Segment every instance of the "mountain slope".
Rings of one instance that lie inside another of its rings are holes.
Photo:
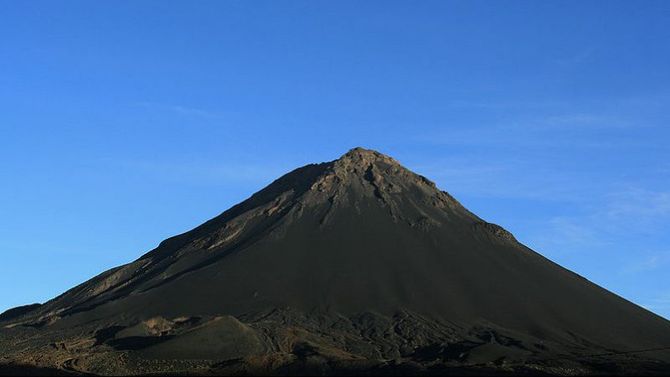
[[[390,157],[357,147],[335,161],[298,168],[224,213],[187,233],[168,239],[136,261],[104,273],[45,304],[5,320],[3,339],[31,337],[31,351],[17,356],[8,341],[0,343],[10,354],[9,360],[98,373],[225,370],[234,374],[257,369],[280,374],[311,370],[326,372],[413,368],[410,372],[462,367],[482,371],[521,371],[525,368],[560,374],[597,372],[608,365],[621,372],[663,370],[670,358],[670,327],[669,322],[593,284],[518,243],[510,233],[475,216],[430,181],[407,170]],[[51,338],[67,339],[65,349],[43,351]],[[141,369],[147,359],[156,365],[153,369]],[[613,354],[604,359],[592,355]]]

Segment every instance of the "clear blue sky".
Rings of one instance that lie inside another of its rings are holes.
[[[48,299],[102,271],[137,258],[165,238],[190,229],[240,201],[296,166],[334,159],[355,145],[378,149],[433,180],[481,217],[506,227],[531,248],[627,298],[670,319],[670,1],[579,1],[293,1],[289,2],[211,1],[0,1],[0,309]]]

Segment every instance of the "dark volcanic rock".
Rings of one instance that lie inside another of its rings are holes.
[[[0,314],[0,321],[6,321],[11,320],[29,313],[34,311],[39,308],[41,304],[36,303],[34,304],[26,305],[13,308],[6,311]]]
[[[509,374],[662,373],[670,361],[670,323],[555,264],[517,242],[511,233],[474,215],[429,180],[402,167],[396,160],[377,152],[356,148],[335,161],[302,167],[283,176],[253,196],[193,230],[167,240],[137,260],[97,276],[45,304],[1,318],[0,345],[5,362],[101,374],[147,373],[300,374]]]

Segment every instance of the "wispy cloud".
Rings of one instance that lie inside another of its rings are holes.
[[[581,212],[566,216],[553,216],[536,226],[526,239],[534,248],[555,255],[564,255],[586,253],[593,255],[606,255],[610,258],[615,257],[621,262],[620,274],[631,275],[646,272],[657,271],[670,265],[670,251],[651,251],[639,250],[640,245],[649,245],[639,241],[640,237],[654,236],[650,241],[661,245],[665,236],[664,232],[670,219],[669,192],[651,192],[644,190],[633,190],[625,192],[616,192],[603,196],[602,202],[590,203],[586,206],[580,204]],[[637,196],[632,192],[640,192]]]
[[[562,101],[545,101],[517,100],[506,101],[496,100],[489,101],[485,100],[464,100],[452,100],[447,103],[447,106],[454,108],[462,108],[467,109],[467,108],[487,110],[508,110],[512,109],[516,110],[523,109],[527,110],[534,109],[550,109],[565,106],[568,104]]]
[[[608,239],[601,234],[597,228],[591,227],[587,225],[583,218],[577,217],[570,217],[558,216],[552,218],[542,227],[543,231],[538,235],[532,238],[531,243],[539,249],[554,254],[567,254],[600,248],[609,244]]]
[[[160,181],[175,183],[185,183],[197,185],[209,185],[249,183],[267,183],[288,172],[293,166],[289,164],[275,163],[241,163],[234,161],[221,161],[215,164],[208,161],[178,160],[167,161],[116,159],[106,161],[110,168],[124,169],[126,177],[134,175],[151,178]]]
[[[582,216],[576,217],[572,220],[580,223],[580,227],[595,229],[601,233],[617,234],[623,232],[630,234],[635,234],[658,231],[658,226],[664,226],[666,220],[670,219],[670,191],[653,191],[641,188],[631,188],[626,190],[613,191],[602,195],[601,203],[592,203],[588,212]]]
[[[567,148],[582,148],[580,149],[636,147],[645,145],[629,137],[621,137],[633,131],[633,127],[637,128],[646,126],[643,122],[636,123],[625,118],[595,113],[569,113],[553,112],[542,116],[528,116],[502,122],[488,123],[458,127],[437,127],[433,133],[414,136],[413,141],[428,145],[451,145],[510,149],[522,147],[528,150]],[[603,135],[604,130],[609,134]]]
[[[627,266],[625,266],[622,272],[628,274],[632,274],[645,273],[651,271],[653,271],[670,264],[670,251],[664,251],[660,252],[655,252],[650,255],[644,257],[637,261],[631,263]]]
[[[176,105],[169,108],[177,113],[185,115],[204,117],[211,118],[222,118],[221,115],[213,112],[200,109]]]
[[[611,219],[618,219],[634,217],[639,220],[655,220],[661,217],[670,216],[670,191],[653,191],[641,188],[631,188],[627,190],[609,194],[609,203],[605,214]]]
[[[531,157],[502,155],[491,158],[489,154],[470,153],[466,156],[456,156],[449,158],[444,158],[426,163],[409,164],[408,167],[436,181],[439,186],[456,195],[462,194],[472,197],[525,199],[534,201],[538,200],[552,202],[583,202],[591,200],[595,193],[606,189],[601,182],[591,179],[588,172],[572,170],[559,170],[541,163]]]
[[[452,128],[448,125],[438,126],[433,134],[418,136],[416,140],[430,144],[445,144],[464,143],[468,145],[502,145],[535,147],[567,146],[578,147],[608,146],[615,142],[616,146],[635,145],[633,132],[640,128],[666,128],[663,119],[668,119],[665,110],[670,103],[670,93],[651,93],[653,94],[627,97],[594,99],[575,102],[552,100],[512,99],[454,99],[447,102],[447,106],[462,111],[470,110],[472,114],[482,118],[481,122]],[[603,131],[617,131],[613,134],[603,134]],[[625,134],[629,137],[617,138]]]
[[[166,104],[162,104],[150,102],[141,102],[136,104],[136,105],[150,109],[155,110],[166,111],[174,113],[179,115],[213,119],[223,119],[224,115],[218,112],[191,107],[180,105]]]
[[[639,108],[657,108],[666,109],[670,101],[670,93],[658,93],[654,95],[649,95],[629,97],[619,100],[617,105],[628,107]]]
[[[636,125],[619,117],[609,115],[594,113],[559,113],[561,114],[549,115],[535,120],[535,122],[531,122],[531,124],[537,124],[545,126],[562,127],[589,128],[608,128],[606,129],[629,127],[634,126],[639,127],[639,124]]]

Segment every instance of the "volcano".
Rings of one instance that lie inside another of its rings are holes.
[[[356,147],[335,161],[304,166],[284,175],[248,199],[190,231],[168,239],[132,263],[109,270],[45,303],[12,309],[0,315],[0,370],[18,374],[34,371],[69,374],[351,374],[355,375],[468,373],[473,374],[662,374],[670,371],[670,322],[586,280],[519,243],[511,233],[476,216],[429,180],[406,169],[390,156]]]

